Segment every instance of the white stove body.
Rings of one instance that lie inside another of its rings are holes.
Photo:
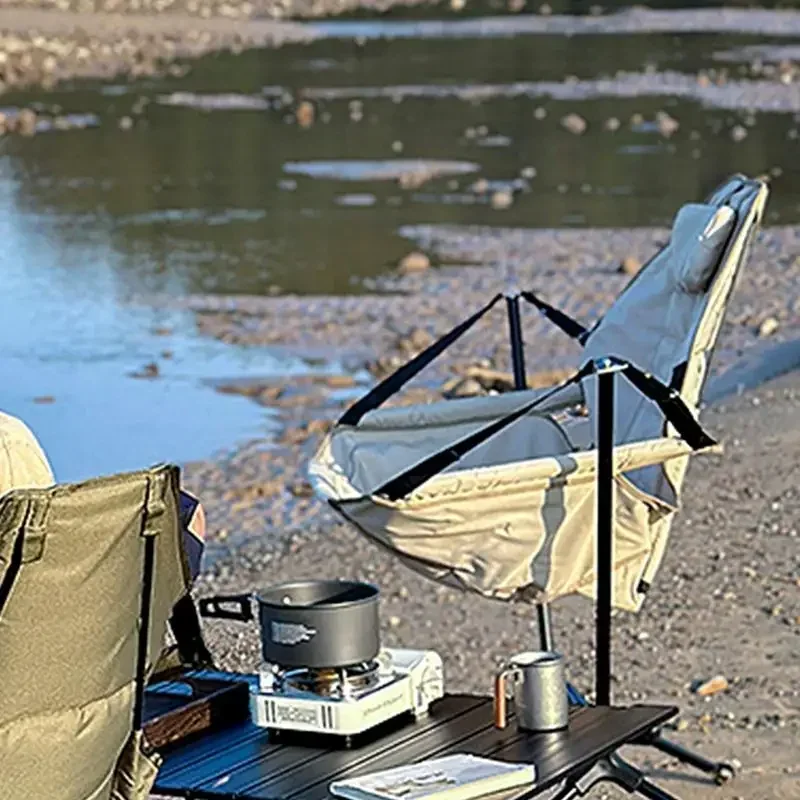
[[[274,687],[275,677],[271,669],[265,667],[260,674],[259,688],[251,693],[251,715],[255,725],[276,730],[289,730],[349,736],[361,733],[406,712],[419,716],[426,713],[431,702],[444,696],[443,666],[441,657],[436,652],[386,648],[378,656],[379,668],[377,681],[365,689],[355,689],[341,696],[325,696],[295,688],[283,689]]]

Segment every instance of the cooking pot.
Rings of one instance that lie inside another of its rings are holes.
[[[199,600],[199,610],[202,617],[249,621],[255,619],[254,602],[258,606],[263,658],[268,663],[283,667],[340,668],[371,661],[377,656],[380,648],[378,607],[379,591],[377,587],[363,582],[335,580],[306,580],[281,584],[256,593],[237,595],[221,595]]]

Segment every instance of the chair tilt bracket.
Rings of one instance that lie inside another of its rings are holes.
[[[601,358],[595,359],[593,363],[594,371],[597,375],[620,372],[628,370],[628,363],[618,358],[611,356],[607,356]]]

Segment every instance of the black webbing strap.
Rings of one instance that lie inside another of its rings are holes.
[[[434,454],[392,479],[374,493],[393,501],[398,500],[408,495],[432,477],[440,473],[489,438],[524,416],[558,392],[570,385],[580,381],[595,369],[591,361],[566,381],[502,418],[493,422],[445,449]]]
[[[503,295],[497,293],[487,305],[455,327],[395,372],[382,381],[347,410],[337,424],[356,426],[364,415],[380,406],[414,377],[465,333],[493,307]]]
[[[191,595],[187,593],[174,605],[169,624],[175,639],[182,664],[196,668],[210,668],[214,667],[212,655],[205,644],[196,608]]]
[[[582,345],[590,332],[586,327],[563,312],[542,300],[530,291],[524,291],[520,294],[526,301],[533,305],[549,320],[569,336],[578,340]]]
[[[650,374],[643,372],[628,362],[622,362],[626,364],[623,374],[639,391],[658,405],[664,416],[693,450],[697,450],[713,446],[716,442],[700,425],[683,400],[677,390],[669,387]]]
[[[0,614],[1,614],[10,595],[13,586],[17,578],[23,562],[23,553],[25,537],[25,532],[24,527],[17,531],[11,551],[7,568],[0,582]]]
[[[677,392],[671,389],[653,376],[643,372],[629,363],[615,358],[606,358],[588,362],[570,378],[538,398],[448,447],[430,456],[384,484],[375,494],[393,501],[402,499],[425,483],[429,479],[442,472],[480,444],[524,416],[558,392],[570,385],[579,382],[599,369],[614,365],[622,367],[621,372],[643,394],[658,405],[665,417],[694,451],[715,445],[715,440],[705,432]]]

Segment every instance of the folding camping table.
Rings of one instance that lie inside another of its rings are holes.
[[[568,729],[561,732],[534,734],[518,731],[512,716],[508,728],[495,729],[491,698],[451,693],[433,704],[427,716],[401,721],[379,735],[349,748],[320,744],[318,740],[296,735],[284,742],[272,741],[267,730],[246,721],[189,741],[163,753],[164,761],[154,790],[157,794],[201,800],[323,800],[328,797],[328,785],[333,780],[456,752],[464,752],[507,761],[534,763],[537,774],[536,784],[503,795],[504,800],[525,800],[536,797],[572,798],[581,794],[573,786],[584,781],[597,782],[598,772],[613,762],[618,770],[623,763],[614,754],[619,747],[645,739],[652,731],[678,713],[676,707],[643,705],[621,708],[602,706],[573,709]],[[668,800],[672,797],[648,782],[637,770],[624,770],[627,788],[653,800]],[[226,677],[211,672],[208,677]]]

